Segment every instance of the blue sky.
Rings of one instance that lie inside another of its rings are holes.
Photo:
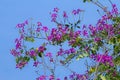
[[[51,24],[49,16],[49,12],[55,7],[56,7],[60,8],[61,12],[63,10],[65,10],[69,12],[73,9],[77,9],[78,8],[83,9],[85,10],[84,19],[82,23],[87,23],[87,24],[91,23],[95,23],[99,16],[96,11],[96,10],[95,6],[87,3],[88,4],[84,4],[80,1],[82,0],[0,0],[0,36],[1,40],[0,41],[1,48],[0,46],[0,79],[3,80],[34,80],[37,76],[34,71],[35,69],[31,66],[33,65],[28,64],[24,69],[20,70],[15,68],[15,63],[14,58],[11,54],[10,56],[10,49],[13,48],[14,48],[14,40],[18,35],[18,33],[15,27],[17,23],[20,23],[27,19],[32,18],[36,21],[39,21],[43,23],[43,24],[48,26],[49,28],[54,26],[55,25]],[[116,1],[118,0],[114,0]]]

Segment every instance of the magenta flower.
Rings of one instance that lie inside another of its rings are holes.
[[[42,30],[46,32],[48,31],[48,27],[44,26],[43,26]]]
[[[57,17],[57,14],[56,13],[52,13],[51,16],[53,22],[55,22]]]
[[[66,54],[70,54],[72,52],[69,50],[65,50],[64,54],[65,53]]]
[[[36,79],[38,80],[46,80],[46,76],[45,75],[41,75],[41,76]]]
[[[61,34],[58,34],[57,33],[56,38],[58,41],[61,40],[62,36]]]
[[[101,38],[97,37],[93,40],[96,42],[102,41],[101,40]]]
[[[34,50],[30,50],[29,55],[32,57],[37,56],[36,52]]]
[[[42,23],[41,22],[37,22],[37,26],[42,26]]]
[[[73,48],[71,48],[69,49],[71,53],[75,53],[77,51]]]
[[[64,34],[68,33],[67,32],[67,28],[63,28],[62,30],[61,28],[61,33]]]
[[[20,49],[21,47],[21,41],[18,39],[15,40],[16,45],[16,49]]]
[[[78,11],[74,10],[73,9],[72,14],[76,15],[78,13],[76,12]]]
[[[60,78],[55,79],[58,80],[60,80]]]
[[[73,39],[68,42],[70,46],[71,45],[74,44],[76,41],[77,40]]]
[[[27,19],[24,23],[27,25],[28,25],[28,21]]]
[[[95,36],[96,31],[97,33],[97,28],[92,26],[93,25],[89,25],[89,28],[93,36],[94,34]]]
[[[62,48],[60,48],[60,49],[57,53],[58,57],[59,56],[63,55],[64,52]]]
[[[49,36],[47,36],[47,40],[50,40],[48,41],[52,40],[53,36],[51,35]]]
[[[66,18],[68,18],[68,16],[66,12],[64,11],[63,13],[63,17]]]
[[[37,27],[36,31],[39,32],[40,32],[41,28],[40,30],[40,27]]]
[[[21,61],[21,62],[16,64],[16,68],[20,68],[20,69],[26,65],[27,63],[28,62]]]
[[[98,62],[105,64],[107,64],[107,62],[110,66],[114,66],[113,61],[111,60],[113,60],[112,56],[111,56],[104,54],[99,54],[95,55],[91,55],[91,59],[92,58]]]
[[[50,75],[49,78],[49,80],[54,80],[54,75]]]
[[[38,50],[40,52],[44,52],[45,48],[44,46],[40,46]]]
[[[82,11],[79,9],[75,10],[74,11],[73,9],[72,14],[76,15],[80,13]]]
[[[39,61],[35,61],[33,65],[33,66],[37,67],[40,63]]]
[[[77,14],[78,14],[83,10],[78,9],[77,10]]]
[[[57,8],[58,7],[54,8],[53,12],[58,12],[60,10]]]
[[[114,14],[118,14],[118,7],[117,9],[116,4],[113,4],[112,7],[113,7],[112,12]]]
[[[57,29],[53,28],[52,27],[51,35],[56,35],[57,33]]]
[[[52,53],[50,52],[48,52],[48,54],[47,52],[45,56],[49,57],[50,59],[52,57]]]
[[[74,37],[77,38],[81,33],[81,31],[77,31],[74,33]]]
[[[87,36],[88,34],[87,30],[83,30],[82,34],[84,35],[82,36]]]
[[[19,56],[20,54],[20,52],[18,52],[14,49],[12,49],[11,52],[12,55],[15,56]]]
[[[22,24],[17,24],[16,28],[17,27],[18,28],[22,28],[23,27]]]

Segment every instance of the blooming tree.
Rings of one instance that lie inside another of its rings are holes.
[[[25,22],[17,24],[17,26],[16,26],[19,31],[20,37],[15,39],[15,48],[11,50],[11,54],[15,57],[16,61],[16,68],[22,69],[26,65],[32,60],[33,62],[33,66],[36,67],[42,67],[43,71],[43,73],[38,72],[39,76],[35,79],[38,80],[119,80],[120,78],[120,17],[119,12],[117,6],[110,1],[112,9],[110,9],[104,6],[97,0],[83,0],[83,3],[88,2],[92,3],[102,9],[104,13],[101,17],[97,22],[95,26],[91,24],[87,26],[85,24],[81,26],[80,24],[81,20],[80,15],[86,11],[79,9],[74,10],[70,13],[77,18],[73,21],[74,22],[70,21],[70,15],[65,11],[64,10],[62,16],[59,15],[60,11],[57,7],[53,9],[53,10],[50,14],[51,18],[51,22],[55,23],[56,27],[52,28],[45,26],[40,22],[38,22],[34,24],[30,22],[32,20],[26,20]],[[86,71],[82,74],[76,72],[69,67],[72,63],[78,61],[82,61],[80,60],[84,60],[86,68]],[[69,70],[70,75],[66,75],[62,78],[56,76],[57,67],[62,65],[65,69]],[[39,46],[33,45],[36,41]],[[59,20],[60,16],[62,19],[62,21]],[[52,50],[48,49],[52,47]],[[32,45],[30,44],[33,43]]]

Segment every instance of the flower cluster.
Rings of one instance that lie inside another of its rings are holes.
[[[35,80],[47,80],[45,79],[50,80],[55,80],[55,79],[54,75],[52,75],[48,76],[42,75]],[[56,80],[60,80],[58,77]]]
[[[67,54],[67,55],[76,53],[76,52],[75,48],[71,48],[67,50],[63,50],[61,47],[57,53],[57,56],[61,56],[65,54]]]
[[[97,61],[98,62],[99,62],[106,65],[109,64],[110,66],[114,66],[113,60],[112,56],[111,56],[104,54],[99,54],[95,55],[91,55],[91,58]]]
[[[83,11],[84,10],[78,9],[77,10],[73,10],[72,13],[72,14],[76,15]]]
[[[64,80],[87,80],[88,78],[88,76],[84,74],[80,74],[74,73],[72,74],[68,77],[64,77]]]
[[[112,9],[111,11],[107,11],[106,9],[106,14],[101,17],[101,19],[99,19],[96,25],[96,26],[89,25],[88,27],[85,25],[82,26],[84,27],[80,27],[79,22],[80,24],[80,20],[78,20],[73,23],[68,20],[69,17],[66,11],[63,11],[62,15],[63,21],[58,21],[58,16],[59,10],[57,7],[53,9],[52,13],[50,13],[52,21],[52,22],[56,23],[57,27],[58,28],[52,28],[50,31],[47,26],[43,26],[41,22],[37,22],[37,24],[35,24],[29,25],[28,20],[24,21],[23,23],[17,24],[16,28],[17,27],[19,29],[20,37],[15,40],[15,49],[11,49],[11,53],[16,59],[16,68],[22,68],[28,63],[30,59],[33,59],[34,61],[33,66],[37,67],[39,64],[43,64],[43,67],[48,67],[47,61],[42,60],[44,59],[47,60],[49,59],[52,64],[49,65],[51,65],[50,70],[53,75],[53,73],[52,68],[54,63],[54,69],[56,66],[58,61],[58,64],[60,60],[60,63],[69,63],[68,61],[72,60],[73,58],[77,60],[78,59],[83,58],[89,55],[89,52],[91,55],[88,57],[94,59],[95,61],[101,63],[98,65],[105,64],[102,66],[108,65],[111,67],[115,66],[115,64],[113,62],[113,56],[111,56],[105,53],[105,54],[91,54],[93,53],[99,52],[100,48],[103,49],[103,46],[106,45],[106,46],[110,45],[109,43],[109,39],[113,38],[111,37],[116,37],[120,31],[119,32],[120,26],[119,28],[120,23],[119,14],[118,10],[115,4],[112,5]],[[43,44],[43,45],[35,49],[33,47],[29,49],[26,48],[28,48],[25,42],[33,42],[37,39],[44,39],[47,44],[60,47],[56,54],[55,53],[55,57],[52,52],[45,52],[45,51],[47,48],[47,46]],[[89,78],[88,77],[87,73],[82,75],[80,74],[74,73],[70,75],[68,76],[70,77],[64,77],[64,80],[86,80]],[[56,76],[54,75],[45,76],[47,75],[42,75],[35,80],[47,80],[45,79],[52,80],[60,80],[60,78],[56,78]],[[71,12],[74,16],[79,15],[84,11],[80,9],[76,9]],[[65,43],[67,42],[69,48],[66,50],[62,47],[63,43]],[[114,45],[115,47],[114,52],[115,51],[119,51],[116,47],[118,45]],[[27,28],[27,26],[28,25],[31,27]],[[55,60],[56,58],[57,56],[57,60]],[[112,21],[112,25],[111,23]]]
[[[19,68],[20,69],[24,67],[27,63],[26,61],[20,61],[20,62],[16,64],[16,68]]]

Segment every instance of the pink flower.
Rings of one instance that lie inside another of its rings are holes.
[[[20,68],[20,69],[26,65],[27,63],[28,62],[21,61],[21,62],[16,64],[16,68]]]
[[[57,29],[53,28],[52,29],[51,34],[52,36],[57,34]]]
[[[57,53],[58,57],[59,56],[63,55],[63,51],[64,52],[62,48],[60,48],[60,49]]]
[[[74,48],[70,48],[70,51],[71,53],[75,53],[76,51]]]
[[[114,64],[112,60],[113,60],[112,56],[111,56],[104,54],[98,54],[96,55],[91,55],[91,59],[92,58],[98,62],[105,64],[107,63],[111,66],[114,66]]]
[[[60,10],[57,8],[58,7],[54,8],[54,10],[52,11],[57,12]]]
[[[94,40],[96,42],[98,42],[102,39],[100,38],[96,37]]]
[[[42,30],[46,32],[48,31],[48,27],[44,26],[43,26]]]
[[[88,34],[87,30],[83,30],[82,34],[83,32],[83,36],[87,36]]]
[[[21,24],[17,24],[16,28],[17,27],[18,28],[22,28],[24,26]]]
[[[76,15],[78,13],[76,12],[78,11],[74,10],[73,9],[72,14]]]
[[[76,15],[80,13],[82,10],[78,9],[77,10],[73,10],[72,13],[72,14]]]
[[[65,50],[64,54],[65,53],[66,54],[70,54],[72,52],[69,50]]]
[[[27,19],[24,23],[27,25],[28,25],[28,21]]]
[[[52,40],[53,36],[51,35],[49,36],[47,36],[47,40],[50,40],[48,41]]]
[[[37,22],[37,26],[42,26],[42,23],[41,22]]]
[[[74,33],[74,37],[78,37],[81,33],[81,31],[77,31]]]
[[[114,3],[112,6],[113,7],[112,12],[114,14],[119,14],[118,11],[118,9]]]
[[[51,16],[53,22],[55,22],[57,17],[57,14],[56,13],[52,13]]]
[[[39,32],[40,32],[40,27],[37,27],[36,31]]]
[[[54,75],[50,75],[49,78],[49,80],[54,80]]]
[[[84,10],[77,9],[77,14],[78,14],[82,11]]]
[[[61,34],[58,34],[57,33],[56,38],[58,41],[61,40],[62,36]]]
[[[96,31],[97,33],[97,28],[92,26],[93,25],[89,25],[89,28],[92,33],[92,35],[95,35]]]
[[[18,39],[15,40],[16,45],[16,49],[20,49],[21,47],[21,41]]]
[[[37,56],[36,52],[34,50],[30,50],[29,55],[32,57]]]
[[[46,76],[45,75],[41,75],[41,76],[36,79],[38,80],[46,80]]]
[[[38,50],[40,52],[44,52],[45,48],[44,46],[40,46]]]
[[[48,54],[47,52],[45,56],[52,58],[50,57],[52,57],[52,53],[50,52],[48,52]]]
[[[39,61],[35,61],[33,65],[33,66],[37,67],[39,63],[40,65],[40,62]]]
[[[20,54],[20,52],[18,52],[14,49],[12,49],[11,52],[12,55],[15,56],[19,56]]]
[[[63,13],[63,17],[66,18],[68,18],[68,16],[66,12],[64,11]]]

